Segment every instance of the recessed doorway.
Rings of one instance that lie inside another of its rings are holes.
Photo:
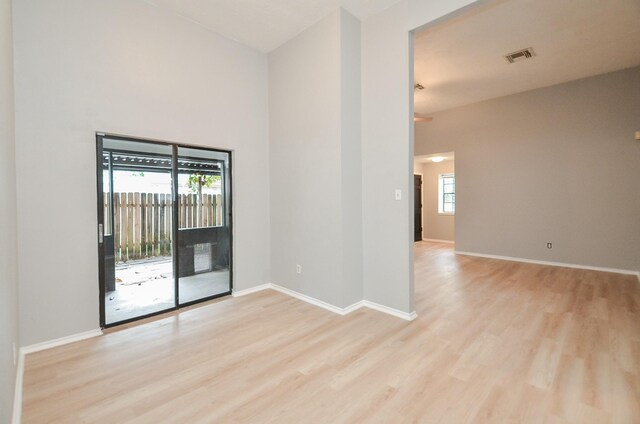
[[[414,160],[414,174],[420,172],[422,179],[422,217],[422,240],[445,243],[454,243],[455,239],[456,186],[455,167],[455,154],[450,152],[416,156]]]

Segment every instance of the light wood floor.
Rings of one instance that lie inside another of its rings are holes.
[[[365,308],[342,317],[276,292],[266,291],[217,303],[121,331],[26,357],[23,422],[106,423],[370,423],[625,423],[640,422],[640,285],[638,277],[458,256],[449,245],[421,242],[416,248],[416,287],[418,319],[411,323]]]

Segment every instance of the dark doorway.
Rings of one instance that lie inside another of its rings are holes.
[[[414,241],[416,242],[422,240],[422,175],[414,175]]]

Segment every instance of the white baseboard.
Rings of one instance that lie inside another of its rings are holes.
[[[23,387],[25,362],[25,358],[27,354],[33,353],[60,346],[79,341],[99,336],[103,334],[100,329],[97,329],[68,336],[27,346],[21,347],[19,353],[16,374],[12,422],[14,424],[20,424],[21,420],[22,405]]]
[[[247,295],[253,293],[265,290],[271,288],[271,285],[272,284],[268,283],[242,290],[233,290],[232,295],[234,297],[239,297]]]
[[[630,275],[635,275],[640,277],[640,271],[601,267],[573,264],[559,262],[545,261],[514,257],[471,252],[459,251],[455,251],[455,253],[461,255],[495,259],[519,262],[553,266],[589,270],[606,272]]]
[[[12,419],[13,424],[21,424],[22,401],[23,389],[24,369],[25,355],[21,349],[18,355],[18,360],[16,369],[16,373],[14,393],[14,399]]]
[[[342,309],[343,310],[343,314],[341,315],[346,315],[351,313],[363,307],[365,307],[365,302],[366,301],[363,300],[356,302],[353,304]]]
[[[234,297],[242,296],[264,290],[271,289],[305,302],[324,309],[342,316],[347,315],[359,309],[364,307],[381,312],[409,321],[414,320],[417,316],[416,311],[409,313],[405,312],[366,300],[362,300],[355,303],[344,308],[339,307],[312,297],[273,283],[268,283],[248,289],[233,293]]]
[[[455,244],[456,243],[452,240],[444,240],[436,239],[424,238],[423,241],[434,242],[451,244]]]
[[[349,306],[346,308],[341,308],[336,306],[312,297],[278,285],[271,283],[271,288],[276,291],[283,293],[295,298],[330,311],[340,315],[345,315],[357,309],[359,307],[354,307],[356,304]]]
[[[412,321],[417,318],[417,313],[414,311],[410,313],[405,312],[392,308],[369,301],[365,300],[363,302],[363,306],[368,308],[394,316],[408,321]]]
[[[92,330],[64,337],[23,347],[20,349],[21,353],[25,355],[52,348],[87,339],[102,335],[102,330],[98,329]]]

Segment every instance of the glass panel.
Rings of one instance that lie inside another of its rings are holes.
[[[439,213],[455,213],[455,174],[440,174],[439,195]]]
[[[170,309],[175,306],[175,287],[172,258],[172,146],[133,141],[103,139],[103,150],[111,157],[110,178],[113,182],[113,232],[109,249],[115,257],[113,264],[114,277],[112,282],[105,281],[105,321],[107,325]]]
[[[226,209],[230,191],[229,180],[229,154],[224,152],[179,147],[178,152],[178,194],[179,216],[178,220],[179,270],[179,303],[183,304],[230,291],[230,234]]]

